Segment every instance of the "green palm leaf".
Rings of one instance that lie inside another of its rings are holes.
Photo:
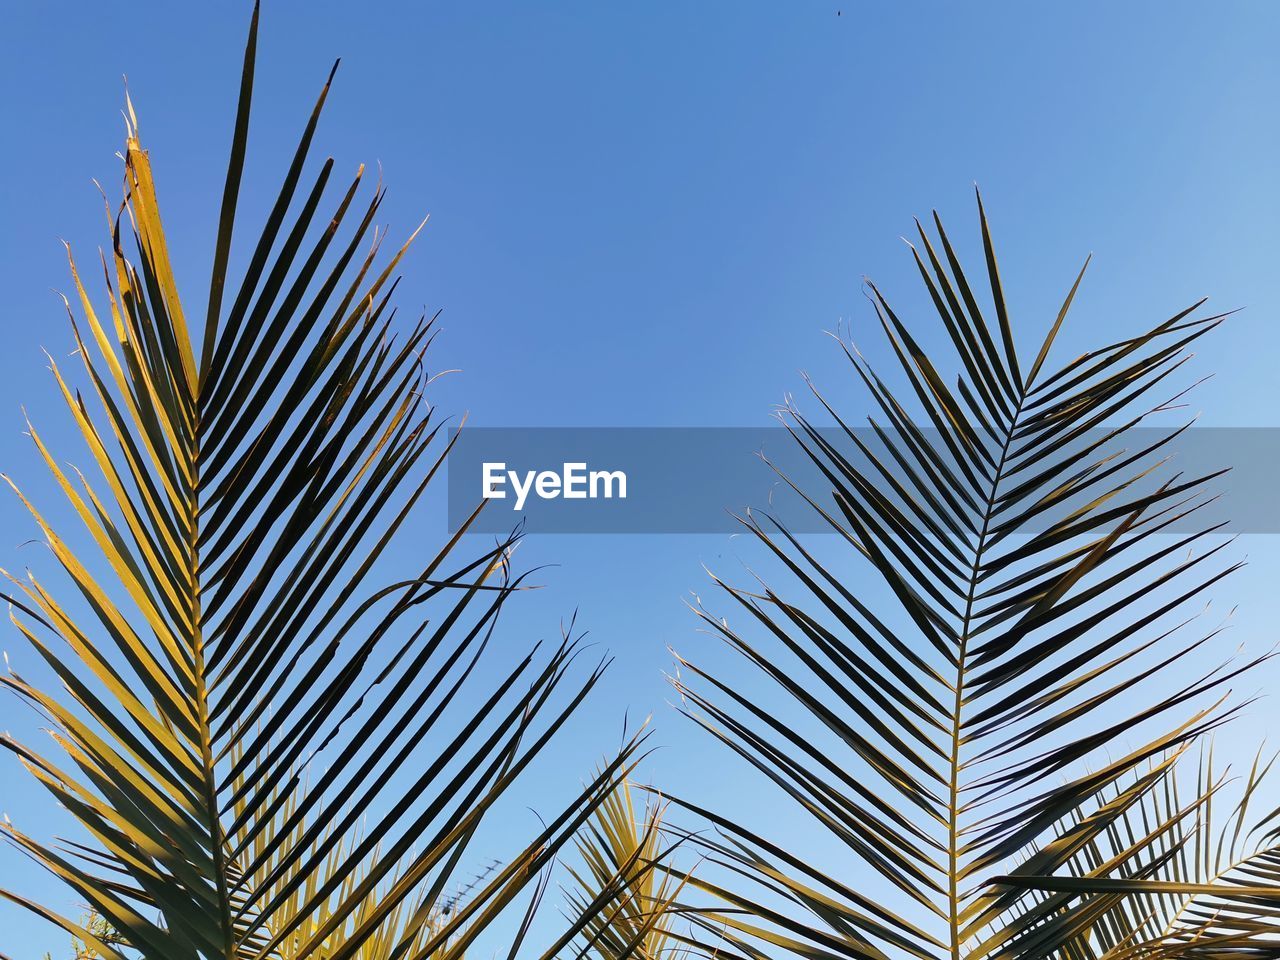
[[[381,186],[360,200],[363,168],[330,200],[331,158],[314,171],[306,161],[329,86],[325,83],[260,233],[247,248],[243,274],[229,272],[238,190],[246,154],[258,18],[254,11],[199,354],[171,262],[151,162],[129,104],[122,206],[110,212],[112,240],[99,281],[85,281],[71,258],[76,307],[69,306],[82,379],[50,360],[55,380],[101,474],[93,480],[61,465],[33,426],[30,436],[95,546],[81,553],[24,497],[75,591],[49,588],[34,577],[11,579],[12,619],[65,688],[54,697],[12,673],[0,680],[44,716],[62,755],[4,738],[1,742],[87,831],[93,843],[46,844],[8,824],[7,838],[57,876],[121,939],[113,944],[17,893],[5,892],[114,960],[128,950],[153,958],[457,958],[505,908],[527,893],[634,758],[635,739],[445,921],[437,908],[479,828],[595,684],[600,667],[577,673],[578,639],[506,657],[494,671],[479,668],[506,604],[523,586],[507,562],[519,533],[464,557],[460,532],[421,555],[410,575],[386,582],[387,549],[441,466],[449,445],[441,418],[426,400],[433,317],[399,330],[391,302],[397,267],[413,235],[387,257],[374,222],[384,196]]]
[[[726,618],[699,606],[704,625],[765,677],[778,702],[731,687],[709,670],[682,658],[675,682],[687,713],[782,790],[831,844],[871,871],[869,886],[823,870],[735,821],[685,802],[718,831],[704,848],[729,879],[690,881],[725,905],[702,912],[703,928],[720,951],[752,958],[782,951],[810,957],[994,958],[1056,955],[1087,925],[1082,911],[1059,910],[1054,923],[1019,905],[1027,890],[996,884],[1022,850],[1155,758],[1175,752],[1231,715],[1215,706],[1245,663],[1189,675],[1192,652],[1210,643],[1216,631],[1167,625],[1233,569],[1211,523],[1195,524],[1214,476],[1158,475],[1177,429],[1151,437],[1133,430],[1172,405],[1166,383],[1185,361],[1188,347],[1224,319],[1192,306],[1144,333],[1098,348],[1054,369],[1051,349],[1084,276],[1077,275],[1035,360],[1023,371],[985,214],[978,201],[990,307],[983,308],[939,219],[932,239],[920,224],[915,263],[953,357],[931,358],[874,283],[869,293],[903,387],[883,377],[850,345],[843,346],[854,376],[867,390],[877,412],[860,431],[815,389],[815,398],[836,429],[822,429],[791,403],[781,417],[826,488],[798,491],[848,550],[849,561],[820,560],[807,543],[770,515],[747,514],[743,527],[788,576],[793,586],[744,588],[715,579],[736,613]],[[1113,797],[1036,852],[1029,875],[1057,877],[1143,795],[1136,787]],[[1116,755],[1087,773],[1079,765],[1106,748]],[[1117,702],[1138,704],[1127,716],[1114,714]],[[1152,698],[1117,701],[1137,690]]]

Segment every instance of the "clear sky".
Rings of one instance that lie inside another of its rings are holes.
[[[1217,308],[1247,307],[1199,348],[1195,374],[1218,374],[1194,395],[1208,424],[1277,426],[1280,192],[1277,188],[1280,8],[1266,3],[870,3],[849,0],[528,3],[312,2],[265,0],[244,211],[262,212],[333,57],[343,61],[317,143],[345,169],[379,162],[391,191],[382,213],[399,236],[428,211],[432,219],[406,270],[400,303],[445,310],[433,365],[464,371],[441,382],[437,402],[486,425],[757,425],[806,370],[855,409],[865,402],[823,330],[868,327],[862,277],[922,308],[901,235],[936,206],[970,258],[977,248],[972,183],[984,190],[1017,327],[1035,347],[1085,254],[1095,255],[1063,350],[1089,345],[1160,320],[1205,294]],[[152,157],[178,270],[203,297],[249,4],[58,4],[34,1],[5,7],[0,56],[4,92],[0,250],[0,467],[32,485],[42,478],[22,431],[22,404],[37,422],[62,423],[41,347],[64,357],[71,341],[55,290],[68,288],[59,237],[87,254],[106,239],[94,176],[116,193],[125,73]],[[571,784],[616,740],[624,709],[654,715],[661,749],[646,771],[658,784],[712,798],[737,794],[739,769],[666,706],[667,646],[696,651],[701,639],[681,597],[706,587],[701,565],[738,569],[726,537],[546,537],[524,547],[525,563],[556,562],[517,625],[529,638],[555,635],[558,618],[573,611],[619,662],[586,716],[541,768]],[[1241,604],[1233,639],[1257,651],[1275,642],[1278,542],[1257,536],[1237,545],[1252,565],[1214,593],[1225,608]],[[0,760],[0,808],[38,836],[62,822],[8,758]],[[0,563],[53,570],[19,504],[0,500]],[[0,947],[20,958],[65,947],[51,927],[3,905]],[[3,885],[52,890],[10,852],[1,854]],[[0,698],[0,727],[31,738],[36,722],[14,700]],[[421,514],[410,540],[443,534],[443,503]],[[1251,712],[1257,730],[1276,712],[1266,700]],[[513,837],[537,821],[513,819]]]

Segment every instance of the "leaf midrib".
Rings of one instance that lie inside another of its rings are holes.
[[[219,808],[209,703],[209,689],[206,677],[201,603],[199,529],[200,504],[199,499],[199,445],[200,425],[198,419],[192,430],[197,439],[192,448],[187,476],[191,478],[187,496],[187,541],[185,545],[188,583],[191,593],[189,598],[197,708],[197,727],[200,733],[201,761],[211,849],[220,915],[223,954],[226,960],[234,960],[237,955],[235,947],[224,833]]]
[[[974,551],[961,622],[957,656],[954,708],[952,718],[948,807],[948,909],[952,960],[961,960],[959,876],[959,830],[960,756],[963,728],[962,716],[965,694],[967,648],[972,624],[978,584],[990,526],[993,519],[997,493],[1027,396],[1025,386],[1018,393],[991,478]]]

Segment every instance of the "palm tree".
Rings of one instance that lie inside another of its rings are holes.
[[[713,578],[734,612],[727,617],[698,606],[704,626],[756,669],[777,700],[730,685],[713,669],[681,658],[676,682],[685,712],[782,790],[827,846],[861,867],[824,869],[738,821],[683,800],[715,829],[701,843],[725,879],[692,881],[719,901],[701,914],[701,937],[728,955],[756,958],[778,949],[813,958],[938,958],[1075,957],[1097,932],[1094,924],[1153,892],[1165,863],[1132,873],[1183,812],[1166,809],[1127,846],[1116,840],[1119,825],[1151,803],[1187,746],[1225,722],[1236,708],[1219,707],[1232,677],[1253,664],[1226,664],[1200,672],[1193,652],[1214,650],[1217,630],[1184,613],[1234,568],[1214,523],[1198,521],[1213,478],[1159,470],[1180,429],[1139,431],[1154,415],[1177,407],[1167,382],[1180,371],[1190,345],[1223,321],[1195,304],[1153,327],[1054,366],[1052,348],[1085,273],[1082,267],[1032,361],[1019,350],[981,197],[978,203],[989,303],[984,307],[936,213],[933,237],[920,223],[912,257],[952,357],[930,356],[874,283],[868,293],[906,390],[879,374],[852,344],[842,344],[853,374],[878,412],[861,429],[814,388],[817,404],[834,425],[825,429],[790,402],[780,415],[821,486],[805,490],[785,476],[845,552],[833,561],[768,513],[743,516],[744,530],[789,579],[790,587],[740,586]],[[1278,904],[1273,872],[1233,894]],[[1106,858],[1084,854],[1111,839],[1117,844]]]
[[[635,761],[636,737],[456,908],[442,913],[442,899],[472,862],[477,831],[590,691],[604,664],[578,672],[579,639],[570,632],[547,653],[536,647],[483,665],[502,612],[524,583],[508,561],[520,531],[484,549],[465,549],[461,531],[419,554],[412,572],[396,575],[388,547],[436,475],[449,446],[441,417],[426,400],[434,317],[395,332],[394,273],[410,241],[382,258],[384,234],[372,228],[385,194],[380,186],[361,200],[363,167],[328,201],[333,159],[312,170],[306,162],[329,86],[326,81],[260,232],[245,249],[243,273],[231,275],[233,228],[249,130],[258,16],[255,9],[246,54],[202,332],[181,295],[161,220],[156,181],[132,105],[128,105],[123,204],[107,210],[111,241],[98,283],[84,280],[68,247],[76,306],[68,305],[80,378],[49,361],[58,388],[99,472],[94,479],[62,465],[33,426],[29,436],[93,543],[89,550],[58,533],[34,498],[23,497],[74,590],[11,576],[12,620],[64,689],[53,695],[12,672],[0,680],[41,714],[57,748],[48,752],[6,737],[1,741],[87,832],[89,838],[50,844],[6,823],[7,839],[68,885],[97,919],[87,926],[10,890],[3,894],[58,924],[103,958],[454,958],[511,905],[538,892],[547,867]]]

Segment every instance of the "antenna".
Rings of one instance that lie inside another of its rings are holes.
[[[483,882],[501,865],[502,861],[495,858],[489,862],[477,873],[473,874],[468,883],[461,887],[450,897],[445,900],[440,909],[440,915],[449,916],[466,897],[479,885]]]

